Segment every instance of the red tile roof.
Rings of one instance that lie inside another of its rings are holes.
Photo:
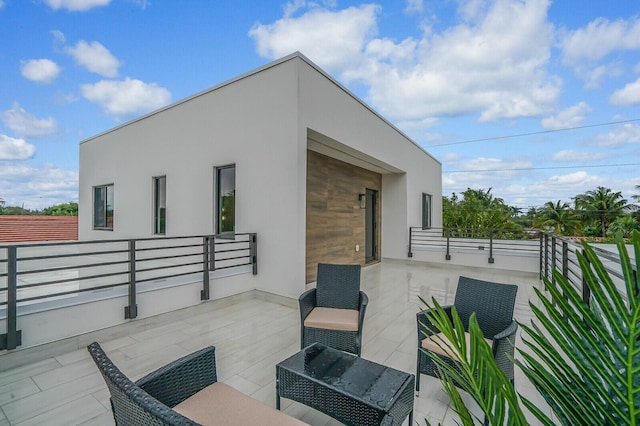
[[[17,242],[51,241],[72,240],[78,240],[78,216],[26,216],[0,215],[0,243]]]

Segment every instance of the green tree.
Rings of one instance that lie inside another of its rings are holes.
[[[583,194],[580,194],[574,197],[576,208],[580,210],[585,219],[597,221],[600,227],[600,237],[606,236],[606,232],[609,224],[622,215],[628,207],[627,200],[623,198],[621,192],[614,192],[609,188],[599,186],[594,190],[590,190]]]
[[[14,206],[5,206],[0,209],[0,214],[3,215],[34,215],[38,214],[38,210],[33,210],[25,209],[24,207]]]
[[[514,219],[519,210],[504,203],[502,198],[494,197],[491,193],[491,187],[487,190],[481,189],[473,189],[469,188],[462,193],[461,199],[454,193],[451,198],[443,197],[443,227],[448,228],[454,228],[463,231],[470,230],[471,236],[479,236],[478,231],[486,229],[503,229],[516,227]]]
[[[69,202],[67,203],[63,203],[59,204],[49,207],[45,208],[42,213],[43,215],[54,216],[78,216],[78,203],[74,202]]]
[[[543,208],[539,211],[534,225],[541,228],[552,228],[557,235],[573,235],[578,227],[579,221],[569,204],[558,200],[555,204],[550,201],[544,204]]]
[[[629,215],[625,215],[617,218],[608,228],[608,235],[617,235],[619,232],[624,238],[629,238],[634,230],[640,231],[640,223],[633,216]]]

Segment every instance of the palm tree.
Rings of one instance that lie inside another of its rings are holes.
[[[581,210],[585,218],[596,220],[599,224],[602,237],[606,236],[607,226],[618,217],[624,214],[624,210],[628,208],[627,200],[623,198],[621,192],[614,192],[609,188],[599,186],[594,190],[590,190],[583,194],[580,194],[574,197],[576,208]]]
[[[546,203],[538,214],[536,225],[542,227],[552,227],[555,233],[561,235],[569,235],[573,234],[578,224],[578,219],[567,202],[561,202],[559,199],[555,204],[550,201]]]

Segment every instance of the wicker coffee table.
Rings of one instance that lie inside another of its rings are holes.
[[[316,409],[348,425],[400,425],[408,415],[412,425],[415,376],[359,357],[351,354],[315,343],[276,365],[276,408],[280,409],[280,397],[294,400]]]

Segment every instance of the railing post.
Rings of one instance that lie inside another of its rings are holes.
[[[539,234],[539,279],[542,280],[543,278],[543,272],[544,268],[543,259],[544,261],[543,253],[543,249],[544,249],[543,245],[544,239],[544,235],[541,231]]]
[[[448,228],[445,233],[446,237],[446,252],[445,259],[447,260],[451,260],[450,247],[450,231]]]
[[[568,257],[568,242],[564,240],[562,242],[562,273],[565,278],[568,278],[568,264],[569,266]]]
[[[216,251],[215,244],[215,240],[216,236],[214,235],[209,237],[209,270],[211,271],[215,271],[216,269],[216,257],[215,255]]]
[[[7,249],[8,260],[7,303],[6,334],[0,335],[0,349],[14,349],[22,344],[21,339],[21,330],[17,330],[17,246],[9,246]]]
[[[490,246],[488,262],[489,264],[493,264],[494,263],[493,252],[493,237],[494,233],[492,232],[495,230],[491,229],[489,231]]]
[[[201,300],[210,300],[210,290],[209,267],[209,237],[204,235],[203,240],[203,288],[201,291]]]
[[[250,233],[250,254],[252,266],[252,271],[253,275],[257,275],[258,271],[257,256],[257,235],[256,233],[252,233],[251,235]]]
[[[132,319],[137,317],[136,288],[136,244],[135,240],[129,240],[128,244],[129,266],[129,284],[128,291],[129,289],[128,300],[128,306],[125,306],[125,319]]]
[[[544,239],[544,277],[548,279],[549,275],[548,276],[549,270],[549,235],[545,232]]]
[[[411,258],[413,257],[412,248],[412,227],[409,227],[409,242],[408,257]]]

